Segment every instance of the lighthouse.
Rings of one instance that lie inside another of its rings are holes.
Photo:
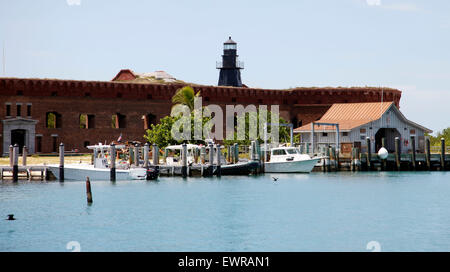
[[[242,83],[241,79],[240,70],[245,68],[243,62],[238,60],[237,49],[237,44],[232,40],[230,35],[228,40],[224,42],[224,48],[222,57],[222,61],[216,63],[216,68],[220,70],[218,85],[221,86],[227,86],[242,87]]]

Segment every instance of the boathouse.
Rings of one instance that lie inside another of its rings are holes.
[[[425,142],[425,133],[431,133],[431,130],[409,120],[401,113],[395,103],[391,102],[372,102],[370,103],[344,103],[333,104],[319,120],[294,129],[294,133],[301,134],[300,140],[302,145],[307,145],[310,150],[314,150],[318,151],[321,147],[330,146],[335,146],[338,141],[341,153],[350,153],[353,147],[357,147],[363,152],[367,152],[367,143],[366,139],[370,138],[371,151],[377,152],[382,146],[382,138],[385,138],[385,148],[390,152],[394,152],[395,148],[395,138],[399,137],[401,141],[401,153],[408,153],[412,150],[411,141],[411,136],[415,136],[416,151],[420,152],[424,152]],[[338,127],[339,134],[335,135]],[[311,143],[315,146],[311,149]]]

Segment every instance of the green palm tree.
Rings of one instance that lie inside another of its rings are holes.
[[[195,110],[194,109],[194,98],[200,96],[200,92],[196,92],[198,93],[196,95],[195,92],[193,88],[189,86],[185,86],[185,87],[178,89],[174,96],[172,97],[172,101],[174,105],[174,106],[179,104],[188,106],[191,111]]]

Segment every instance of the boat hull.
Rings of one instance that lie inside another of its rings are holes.
[[[256,171],[260,164],[256,161],[250,161],[248,162],[241,163],[226,165],[222,165],[221,168],[221,175],[248,175]]]
[[[87,176],[92,181],[98,180],[99,181],[110,180],[110,169],[101,169],[90,167],[84,167],[64,166],[64,180],[85,180]],[[133,168],[129,170],[116,169],[116,181],[125,180],[130,180],[137,179],[141,180],[146,179],[146,169],[142,168]],[[59,166],[49,166],[49,170],[53,173],[57,180],[59,177]]]
[[[308,160],[289,161],[281,162],[267,162],[264,164],[266,173],[310,173],[319,160],[320,159],[310,159]]]

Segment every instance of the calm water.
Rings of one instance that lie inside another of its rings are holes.
[[[90,207],[86,203],[85,182],[18,183],[0,182],[0,251],[70,251],[65,247],[69,241],[78,241],[82,251],[367,251],[366,246],[369,241],[378,241],[382,251],[450,251],[450,172],[392,173],[354,173],[295,175],[268,175],[257,177],[192,178],[184,181],[180,178],[160,178],[159,182],[131,181],[112,184],[108,182],[92,182],[94,203]],[[10,213],[15,214],[16,221],[3,220]],[[272,176],[280,177],[276,183],[272,181]]]

